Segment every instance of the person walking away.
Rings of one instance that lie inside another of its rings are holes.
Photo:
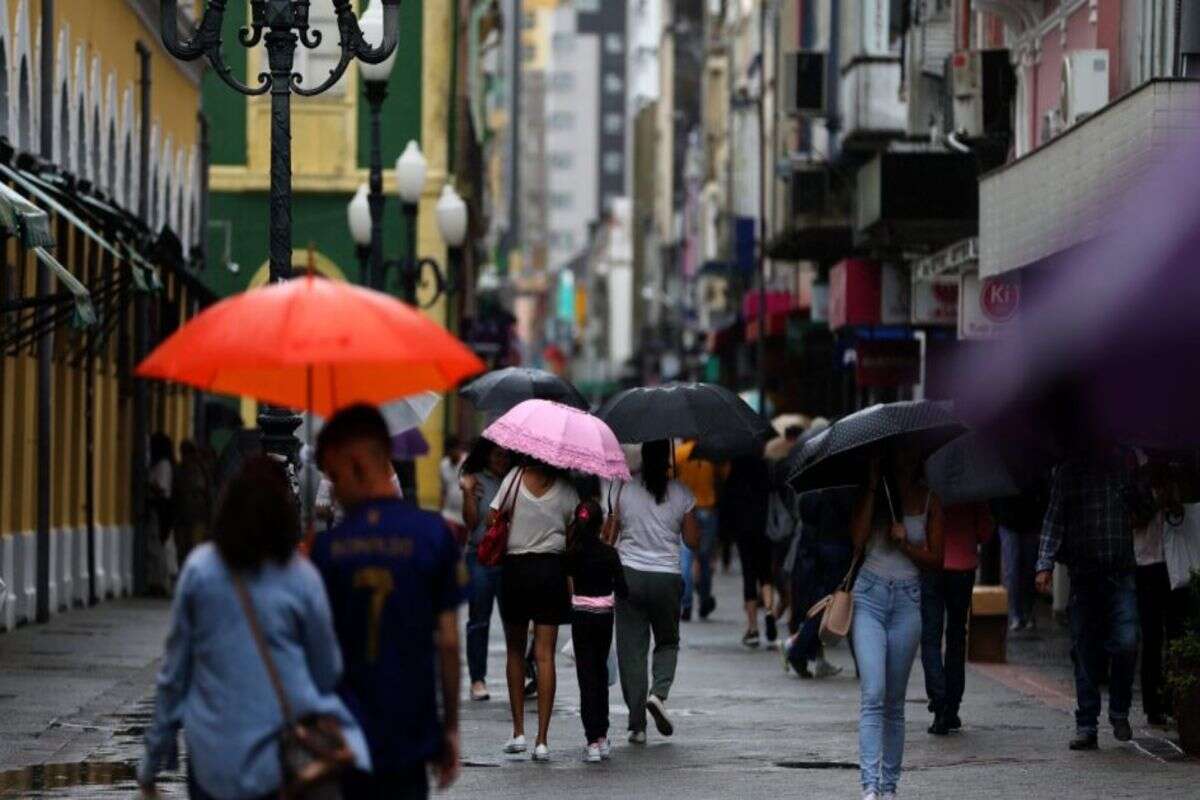
[[[468,534],[463,515],[464,499],[463,491],[459,483],[461,468],[466,456],[466,452],[457,436],[449,435],[445,441],[445,454],[439,463],[439,472],[441,480],[441,512],[456,540],[461,546],[465,546]]]
[[[794,616],[801,620],[796,632],[785,644],[783,649],[788,663],[801,678],[826,678],[839,674],[842,670],[826,662],[819,636],[820,614],[808,619],[806,611],[836,589],[850,570],[854,548],[850,536],[851,516],[858,490],[853,488],[837,488],[806,493],[800,497],[798,507],[801,524],[799,550],[792,576],[792,586]]]
[[[180,446],[180,460],[173,483],[175,530],[179,558],[181,563],[185,561],[192,548],[205,540],[212,506],[212,489],[210,480],[201,458],[200,451],[192,440],[184,440]]]
[[[616,550],[600,539],[603,513],[596,500],[586,500],[577,506],[568,538],[567,570],[572,590],[572,637],[576,670],[580,693],[581,716],[585,735],[584,761],[596,764],[609,757],[609,707],[608,656],[612,645],[615,601],[629,596],[622,566]]]
[[[915,437],[893,441],[882,455],[873,457],[869,464],[866,487],[856,499],[850,528],[856,552],[865,553],[853,589],[854,611],[851,635],[860,675],[859,749],[863,800],[892,800],[896,795],[903,763],[906,690],[921,634],[920,577],[922,570],[940,570],[944,557],[941,505],[921,479],[921,452]]]
[[[136,773],[143,798],[157,797],[156,774],[178,768],[177,731],[182,725],[188,756],[188,797],[197,800],[279,797],[283,782],[278,738],[286,721],[239,596],[236,581],[243,584],[295,719],[317,714],[335,716],[358,769],[368,769],[371,763],[363,733],[336,693],[343,665],[324,585],[311,563],[295,552],[301,535],[299,518],[283,466],[265,456],[253,456],[244,463],[225,488],[214,519],[213,539],[194,548],[181,573],[173,603],[164,659],[158,674],[153,717],[145,735],[145,753]]]
[[[501,567],[480,565],[477,556],[477,548],[486,531],[487,512],[497,493],[501,482],[511,467],[511,454],[505,449],[480,436],[475,442],[463,463],[460,481],[463,498],[463,518],[469,532],[466,550],[466,561],[471,578],[471,591],[466,629],[468,669],[471,683],[470,696],[472,701],[486,701],[490,699],[486,681],[489,634],[494,605],[499,594]]]
[[[699,544],[695,550],[689,547],[683,549],[681,555],[681,568],[683,580],[683,595],[681,605],[681,620],[688,623],[692,618],[694,597],[699,596],[699,619],[707,619],[718,606],[712,591],[713,560],[717,542],[719,526],[717,501],[720,470],[710,461],[690,458],[696,441],[685,441],[675,448],[675,473],[678,480],[692,493],[696,503],[694,513],[700,532]]]
[[[1009,601],[1008,619],[1010,632],[1034,631],[1037,627],[1034,603],[1036,598],[1035,579],[1038,547],[1047,499],[1045,486],[1039,484],[1014,497],[998,499],[992,502],[992,514],[997,523],[1001,544],[1003,579]]]
[[[147,587],[150,593],[159,596],[168,596],[171,591],[171,584],[178,571],[178,551],[172,539],[175,521],[173,498],[176,466],[174,445],[170,437],[161,431],[151,435],[149,452],[150,461],[148,495],[149,499],[149,528],[147,538]]]
[[[317,459],[346,515],[340,524],[317,538],[310,553],[329,594],[337,636],[348,667],[339,692],[364,729],[375,771],[355,770],[344,777],[344,797],[366,800],[408,800],[428,797],[427,764],[434,765],[439,789],[448,788],[458,776],[460,751],[458,721],[460,674],[457,607],[465,600],[469,579],[457,545],[440,515],[421,510],[397,496],[389,456],[391,444],[385,419],[375,407],[357,404],[339,412],[323,427],[317,441]]]
[[[943,736],[962,728],[959,710],[964,692],[968,625],[976,573],[979,563],[979,546],[992,538],[995,525],[986,503],[968,503],[943,508],[944,562],[941,569],[926,570],[922,575],[921,592],[922,630],[921,653],[929,710],[935,717],[928,730],[929,734]]]
[[[1117,449],[1076,457],[1061,464],[1055,470],[1040,542],[1036,581],[1039,592],[1051,593],[1055,563],[1067,568],[1070,584],[1069,615],[1077,699],[1076,734],[1069,744],[1071,750],[1093,750],[1098,748],[1098,720],[1101,708],[1100,677],[1106,661],[1109,665],[1109,717],[1116,740],[1124,742],[1132,738],[1129,716],[1138,642],[1138,612],[1135,576],[1136,565],[1129,498],[1134,488],[1127,454]]]
[[[679,481],[670,479],[670,443],[663,439],[642,444],[642,467],[621,490],[617,548],[624,571],[629,596],[616,601],[616,627],[618,668],[624,700],[629,711],[629,741],[634,744],[646,744],[646,713],[651,715],[660,734],[670,737],[675,729],[665,707],[675,677],[679,648],[679,600],[682,589],[681,547],[698,548],[701,534],[694,512],[695,500],[690,490]],[[651,661],[652,686],[647,671],[648,656]],[[653,655],[649,647],[653,636]]]
[[[765,534],[770,478],[764,459],[758,454],[735,459],[731,464],[729,476],[725,484],[724,507],[730,510],[729,518],[732,525],[742,571],[743,597],[747,623],[742,642],[747,648],[757,648],[760,644],[758,616],[760,608],[765,610],[765,629],[768,646],[777,640],[777,626],[773,611],[773,595],[771,545]]]
[[[570,594],[565,564],[566,532],[578,503],[578,495],[563,472],[527,456],[505,476],[490,506],[489,526],[502,511],[511,514],[508,543],[501,571],[500,610],[505,629],[507,685],[514,733],[503,749],[508,754],[525,753],[524,714],[526,666],[525,657],[531,623],[537,672],[538,729],[532,759],[541,762],[549,761],[548,732],[556,689],[555,658],[559,626],[570,623]]]

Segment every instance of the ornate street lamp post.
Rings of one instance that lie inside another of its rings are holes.
[[[291,278],[292,241],[291,140],[290,95],[317,96],[336,84],[355,58],[366,64],[378,64],[392,57],[398,40],[400,0],[378,0],[382,5],[382,43],[376,47],[369,46],[352,9],[352,0],[332,0],[338,27],[341,57],[324,82],[314,87],[303,86],[301,76],[294,71],[297,44],[312,49],[320,45],[323,35],[309,26],[309,0],[250,0],[250,25],[240,30],[238,40],[247,49],[265,42],[269,69],[259,74],[257,86],[244,84],[224,59],[222,33],[225,10],[229,0],[208,0],[194,39],[179,41],[177,0],[161,0],[161,35],[165,48],[176,58],[187,61],[206,57],[217,75],[237,92],[249,96],[271,95],[271,158],[269,216],[269,270],[271,282]],[[295,460],[296,443],[293,433],[301,419],[288,410],[263,405],[258,419],[266,451]]]
[[[444,294],[450,294],[457,290],[462,250],[468,230],[468,208],[454,188],[452,179],[444,186],[435,210],[439,231],[448,248],[448,262],[446,271],[433,258],[418,258],[416,248],[418,207],[427,177],[427,164],[416,142],[411,140],[396,163],[395,172],[407,242],[405,251],[400,259],[380,261],[379,270],[372,269],[378,288],[383,289],[387,272],[393,269],[398,270],[402,298],[411,305],[418,305],[417,290],[425,284],[426,273],[432,279],[433,295],[421,306],[429,308]],[[380,230],[376,226],[373,214],[376,204],[369,202],[370,194],[366,186],[360,186],[347,208],[348,222],[352,237],[357,245],[360,264],[365,270],[370,262],[370,254],[382,250]]]
[[[363,274],[363,283],[373,288],[382,289],[384,274],[382,236],[385,199],[382,186],[382,153],[381,112],[383,103],[387,96],[387,86],[395,61],[395,51],[388,57],[375,65],[363,61],[359,66],[369,111],[370,148],[369,153],[369,182],[367,199],[369,204],[370,220],[369,260],[367,268]],[[371,0],[361,19],[361,26],[364,36],[371,41],[383,40],[385,21],[380,0]]]

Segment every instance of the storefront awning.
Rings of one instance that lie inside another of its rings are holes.
[[[47,213],[29,201],[7,185],[0,183],[0,225],[7,234],[14,236],[27,248],[53,246],[54,242]]]
[[[97,322],[97,317],[89,291],[75,276],[52,255],[42,247],[33,247],[32,251],[40,263],[51,271],[62,288],[72,296],[74,303],[74,312],[71,325],[77,329],[85,329],[94,326]]]

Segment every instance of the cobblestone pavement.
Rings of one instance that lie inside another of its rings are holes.
[[[784,673],[776,651],[749,652],[740,646],[739,584],[732,575],[718,580],[720,605],[713,621],[685,624],[678,679],[669,704],[676,721],[676,736],[666,740],[651,732],[649,746],[637,748],[624,744],[625,715],[618,688],[612,690],[613,760],[601,766],[583,765],[579,759],[582,738],[573,665],[559,657],[559,694],[550,738],[554,760],[547,766],[500,754],[510,730],[502,680],[503,647],[495,625],[490,656],[492,702],[463,704],[464,770],[450,797],[488,799],[547,797],[598,798],[685,797],[689,800],[762,797],[857,798],[857,687],[848,653],[841,647],[831,657],[847,668],[841,677],[807,683]],[[985,798],[995,800],[1190,797],[1200,776],[1200,762],[1179,760],[1165,733],[1135,724],[1136,741],[1122,746],[1103,730],[1099,753],[1071,753],[1067,749],[1073,702],[1065,635],[1046,619],[1037,637],[1012,642],[1009,665],[971,665],[961,734],[939,740],[925,733],[928,722],[919,663],[909,688],[907,748],[902,796],[924,798]],[[167,606],[163,601],[119,601],[59,616],[48,625],[28,627],[0,637],[0,797],[111,798],[132,796],[132,766],[140,751],[140,734],[148,716],[155,662],[165,633]],[[167,798],[185,795],[178,776],[168,776],[163,788]]]

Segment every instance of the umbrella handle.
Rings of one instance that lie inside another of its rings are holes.
[[[885,490],[889,514],[892,519],[893,524],[899,524],[899,521],[896,517],[895,508],[886,477],[884,477],[881,481]]]

